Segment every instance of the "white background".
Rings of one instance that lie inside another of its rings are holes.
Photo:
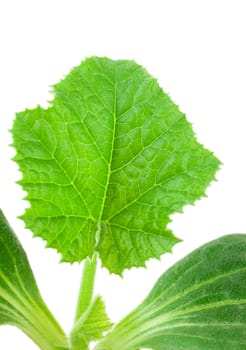
[[[246,231],[246,177],[245,154],[246,147],[245,126],[246,103],[246,2],[237,0],[226,1],[170,0],[134,0],[51,0],[47,1],[9,0],[0,3],[0,195],[0,204],[26,250],[42,293],[49,306],[67,331],[71,328],[81,268],[78,264],[59,264],[59,256],[51,249],[45,250],[41,238],[32,239],[32,235],[16,217],[23,213],[26,204],[22,199],[24,194],[15,181],[21,177],[16,164],[10,160],[15,151],[7,146],[12,141],[8,130],[11,126],[16,112],[28,108],[33,108],[38,104],[45,106],[50,98],[49,86],[57,82],[73,67],[86,57],[93,55],[130,59],[134,59],[156,77],[164,89],[187,115],[188,119],[192,122],[199,141],[216,154],[224,164],[217,176],[218,182],[214,182],[207,191],[208,197],[196,202],[196,206],[186,206],[183,214],[173,215],[171,227],[176,235],[185,241],[174,248],[173,253],[165,256],[160,261],[149,261],[146,269],[126,271],[123,280],[116,276],[109,276],[105,269],[99,271],[96,290],[103,294],[108,306],[108,311],[114,321],[119,319],[142,299],[162,272],[180,258],[203,243],[225,234]],[[0,348],[6,350],[36,350],[36,346],[19,331],[3,325],[0,329]]]

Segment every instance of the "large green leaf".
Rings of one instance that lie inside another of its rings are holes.
[[[42,350],[64,350],[68,349],[67,341],[64,333],[46,306],[40,294],[25,253],[13,231],[8,224],[1,210],[0,211],[0,325],[6,324],[16,326],[28,335]]]
[[[47,241],[47,246],[56,248],[62,255],[63,261],[80,261],[87,256],[92,256],[95,250],[99,252],[102,262],[111,272],[120,273],[126,268],[134,266],[143,266],[146,260],[153,257],[158,258],[162,254],[170,250],[178,240],[167,227],[170,214],[180,211],[184,205],[193,203],[203,195],[219,166],[219,161],[196,141],[193,131],[185,116],[163,91],[154,78],[150,76],[146,70],[132,61],[121,60],[115,61],[105,58],[91,57],[72,70],[64,80],[54,86],[54,99],[46,110],[40,107],[17,114],[12,131],[17,154],[15,158],[23,174],[23,178],[20,183],[28,194],[26,198],[30,204],[23,217],[27,227]]]
[[[163,274],[143,303],[123,320],[116,327],[95,349],[99,350],[111,350],[115,349],[128,350],[135,350],[141,348],[160,350],[246,350],[246,235],[237,234],[222,237],[203,246],[191,253]]]

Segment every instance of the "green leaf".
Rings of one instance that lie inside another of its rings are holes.
[[[89,343],[92,341],[96,341],[102,338],[105,332],[109,330],[113,325],[108,316],[106,312],[104,301],[102,300],[101,296],[96,296],[89,308],[87,310],[82,316],[76,323],[73,329],[71,334],[71,338],[72,350],[85,350],[89,349]]]
[[[87,59],[71,71],[64,80],[54,86],[54,99],[46,110],[40,107],[17,114],[12,131],[17,154],[15,158],[24,176],[20,182],[27,194],[26,199],[31,203],[23,217],[27,227],[32,230],[35,236],[39,236],[46,240],[49,247],[56,248],[62,255],[62,260],[70,262],[80,261],[98,251],[103,264],[112,272],[121,274],[124,269],[134,266],[143,266],[148,258],[159,258],[161,254],[171,251],[173,245],[179,241],[167,227],[170,214],[181,211],[184,205],[193,203],[205,194],[205,189],[214,178],[215,173],[219,166],[219,161],[197,142],[191,126],[178,108],[162,90],[155,79],[143,68],[132,61],[92,57]]]
[[[116,326],[116,328],[94,349],[101,350],[117,349],[126,350],[135,350],[141,348],[145,348],[157,350],[233,350],[246,350],[246,235],[236,234],[222,237],[203,246],[193,252],[169,269],[158,281],[144,302]]]
[[[16,326],[29,336],[42,350],[68,350],[67,340],[64,333],[46,306],[40,294],[25,253],[14,233],[7,222],[1,210],[0,211],[0,325],[6,324]]]

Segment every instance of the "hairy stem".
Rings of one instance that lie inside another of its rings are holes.
[[[94,283],[96,271],[97,263],[97,258],[96,254],[95,254],[92,259],[87,258],[86,262],[85,260],[82,276],[80,289],[78,299],[75,317],[74,323],[76,323],[84,312],[85,312],[91,303],[93,297]]]

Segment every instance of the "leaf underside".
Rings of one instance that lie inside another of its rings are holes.
[[[159,258],[161,254],[171,251],[173,245],[179,241],[167,227],[170,214],[181,211],[184,205],[193,203],[205,194],[205,189],[214,178],[219,162],[212,154],[197,142],[191,127],[184,115],[163,91],[154,78],[150,76],[146,70],[133,61],[122,60],[114,61],[107,58],[90,57],[71,71],[64,80],[54,86],[54,98],[48,109],[38,107],[17,114],[12,130],[16,155],[15,160],[19,165],[23,177],[20,183],[27,194],[26,198],[30,204],[23,217],[26,225],[33,233],[47,241],[47,246],[55,248],[62,254],[62,260],[70,262],[79,261],[98,252],[103,264],[112,272],[121,274],[124,269],[134,266],[143,266],[148,258]]]
[[[94,349],[98,350],[109,350],[113,349],[132,350],[143,348],[158,350],[230,350],[234,349],[241,350],[246,350],[246,234],[236,234],[222,237],[203,246],[191,253],[164,273],[157,282],[143,303],[117,325],[113,331]]]

